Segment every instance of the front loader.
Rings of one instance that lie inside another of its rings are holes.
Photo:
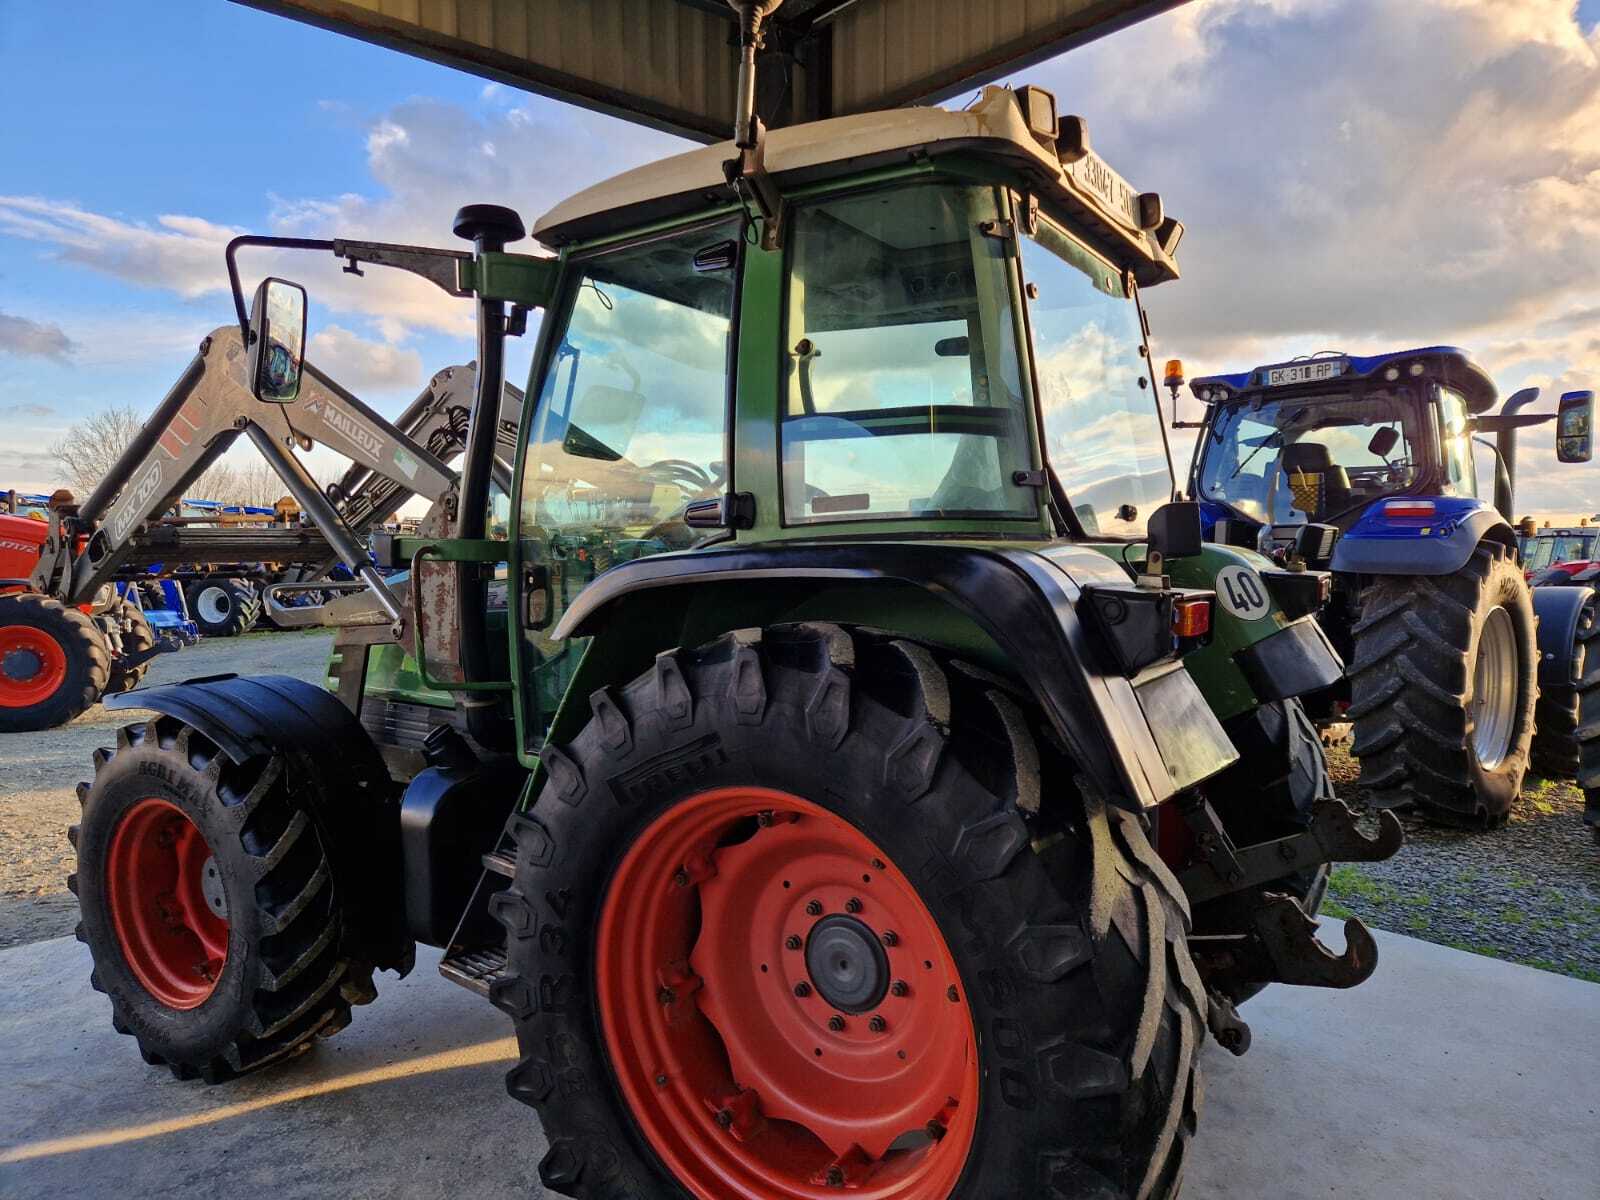
[[[505,251],[525,234],[515,212],[473,205],[454,224],[473,251],[249,238],[414,271],[478,309],[477,386],[458,477],[394,439],[423,469],[406,486],[434,502],[419,536],[383,539],[362,590],[321,607],[341,628],[327,691],[281,677],[212,679],[145,691],[131,701],[159,715],[125,729],[83,790],[75,882],[98,985],[148,1060],[215,1081],[297,1053],[374,997],[374,969],[409,970],[417,943],[438,947],[440,972],[508,1013],[522,1049],[507,1090],[541,1114],[546,1188],[569,1195],[763,1200],[855,1190],[880,1197],[1174,1197],[1200,1108],[1199,1052],[1207,1027],[1236,1052],[1249,1042],[1233,1006],[1272,981],[1348,988],[1371,975],[1376,947],[1356,920],[1339,955],[1315,940],[1316,879],[1330,860],[1391,855],[1401,835],[1392,815],[1368,836],[1334,798],[1298,697],[1337,679],[1342,664],[1314,622],[1327,577],[1201,543],[1197,510],[1174,495],[1138,293],[1174,278],[1181,226],[1090,151],[1085,125],[1039,89],[987,89],[971,110],[905,109],[766,134],[744,110],[736,140],[643,168],[563,202],[534,228],[551,258]],[[238,421],[290,478],[279,443],[348,401],[303,363],[304,291],[265,279],[248,316],[234,275],[241,326],[211,339],[260,401],[191,439],[194,463]],[[544,314],[510,472],[496,471],[504,345],[538,308]],[[104,559],[169,477],[61,516]],[[1261,593],[1242,615],[1217,605],[1221,579]],[[745,71],[752,71],[763,6],[744,6]],[[387,478],[406,467],[389,451],[359,460]],[[299,500],[321,527],[333,514],[305,487]]]

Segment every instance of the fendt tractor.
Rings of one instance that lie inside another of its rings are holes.
[[[1348,678],[1310,701],[1314,716],[1353,722],[1353,752],[1375,805],[1415,808],[1445,821],[1485,828],[1504,822],[1530,765],[1548,778],[1575,778],[1586,787],[1600,786],[1600,647],[1588,652],[1600,629],[1595,592],[1588,588],[1529,589],[1521,569],[1513,514],[1517,429],[1554,420],[1556,458],[1565,464],[1590,461],[1593,393],[1566,392],[1555,414],[1526,414],[1539,389],[1524,389],[1491,414],[1498,395],[1490,377],[1459,348],[1436,346],[1365,357],[1330,353],[1192,381],[1190,390],[1206,407],[1191,466],[1190,495],[1200,503],[1208,536],[1221,543],[1258,547],[1279,559],[1333,572],[1333,592],[1319,619],[1349,665]],[[1493,504],[1478,496],[1475,443],[1491,455]],[[1166,373],[1175,398],[1184,380],[1175,360]]]
[[[910,108],[764,133],[743,87],[735,140],[635,170],[560,203],[533,231],[554,258],[506,251],[525,231],[512,210],[469,205],[454,222],[471,251],[246,236],[227,253],[240,325],[218,331],[158,411],[121,493],[52,514],[64,553],[49,584],[72,598],[207,457],[242,432],[260,448],[364,585],[310,610],[339,630],[327,691],[284,677],[202,679],[130,698],[158,716],[125,727],[83,788],[74,880],[96,985],[148,1061],[213,1083],[282,1059],[346,1025],[379,970],[409,971],[419,944],[440,947],[439,970],[511,1016],[522,1052],[506,1087],[543,1118],[545,1186],[573,1197],[1173,1197],[1200,1112],[1199,1049],[1208,1028],[1235,1052],[1249,1041],[1235,1004],[1270,982],[1351,987],[1373,971],[1375,944],[1355,920],[1338,955],[1316,941],[1314,913],[1328,861],[1391,855],[1402,835],[1391,813],[1367,836],[1333,795],[1299,691],[1331,685],[1343,667],[1314,619],[1328,577],[1201,540],[1197,506],[1176,502],[1138,294],[1175,277],[1180,225],[1091,153],[1084,124],[1040,90],[988,88],[968,111]],[[265,278],[247,315],[234,252],[255,245],[329,252],[350,267],[411,270],[477,307],[477,394],[458,474],[367,413],[356,461],[434,502],[418,537],[387,536],[371,565],[285,443],[353,413],[346,395],[303,359],[306,295],[296,283]],[[493,471],[504,347],[536,308],[544,314],[507,490]],[[744,5],[742,78],[750,84],[761,14]],[[158,438],[181,415],[194,437],[168,456]],[[1217,603],[1220,579],[1260,596],[1249,608]],[[256,399],[221,405],[220,378],[238,380]]]

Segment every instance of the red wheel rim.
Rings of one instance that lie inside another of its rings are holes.
[[[59,642],[45,631],[26,625],[0,626],[0,707],[15,708],[29,707],[45,701],[61,687],[67,672],[67,655]]]
[[[822,1200],[844,1189],[871,1200],[944,1200],[961,1177],[976,1131],[979,1078],[971,1014],[953,958],[935,920],[908,880],[862,832],[830,811],[786,793],[755,787],[703,792],[674,806],[646,829],[618,867],[601,908],[596,955],[596,987],[603,1033],[619,1083],[645,1138],[681,1183],[704,1200]]]
[[[105,884],[112,924],[127,966],[148,992],[167,1007],[184,1011],[199,1006],[212,994],[227,958],[229,930],[225,899],[209,845],[194,822],[176,806],[158,797],[137,801],[122,817],[110,840]]]

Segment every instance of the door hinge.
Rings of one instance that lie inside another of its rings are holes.
[[[996,219],[989,219],[980,222],[978,226],[979,232],[985,236],[1014,242],[1016,235],[1015,225],[1010,220]]]
[[[1047,477],[1044,469],[1034,469],[1032,470],[1017,470],[1012,473],[1012,483],[1018,487],[1043,488],[1047,486]]]
[[[717,498],[692,502],[685,508],[684,519],[688,527],[702,529],[748,529],[753,527],[755,522],[756,502],[754,494],[746,492],[733,492]]]

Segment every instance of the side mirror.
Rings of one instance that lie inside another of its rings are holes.
[[[1150,514],[1147,525],[1148,554],[1150,565],[1147,570],[1152,576],[1159,573],[1159,565],[1169,559],[1199,556],[1203,550],[1202,521],[1199,503],[1190,501],[1173,501],[1162,506]]]
[[[303,363],[306,320],[306,293],[301,285],[269,276],[261,282],[254,295],[249,321],[249,370],[253,393],[258,400],[271,403],[290,403],[297,400]]]
[[[1593,457],[1593,439],[1592,426],[1594,395],[1592,391],[1567,392],[1560,397],[1557,418],[1556,441],[1557,459],[1562,463],[1587,463]]]
[[[1399,432],[1392,426],[1383,426],[1376,431],[1370,440],[1367,448],[1370,453],[1377,457],[1387,460],[1389,454],[1394,448],[1399,439]]]

